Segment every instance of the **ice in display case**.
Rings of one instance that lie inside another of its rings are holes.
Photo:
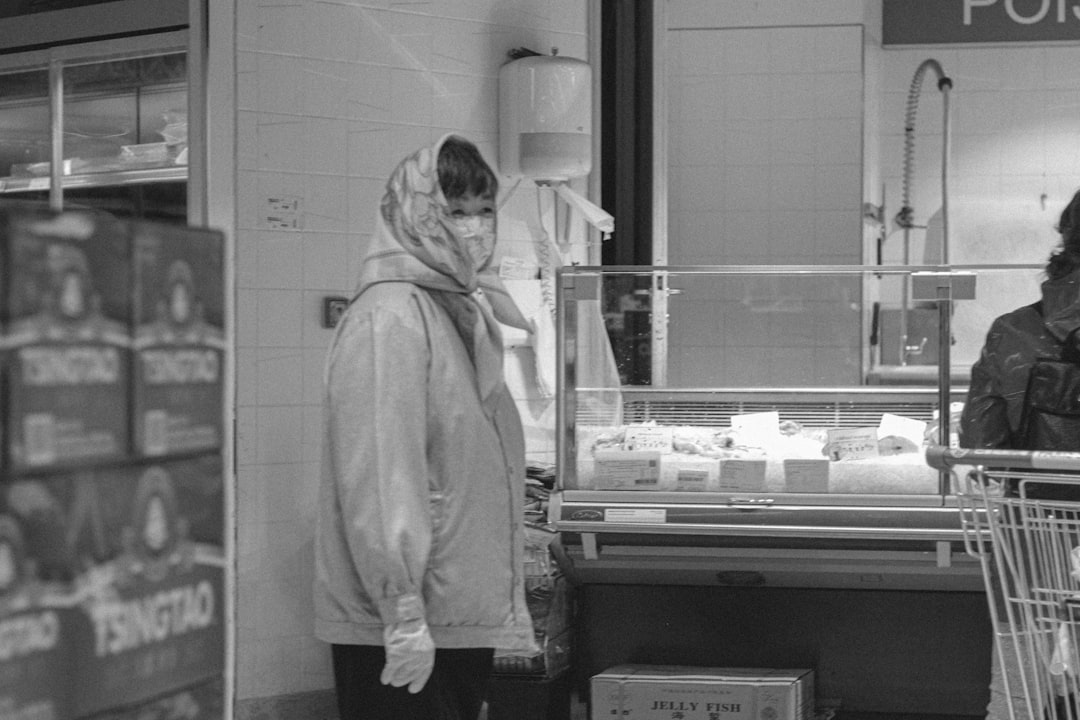
[[[956,422],[966,394],[969,374],[993,317],[1038,298],[1041,265],[1017,266],[932,266],[575,267],[563,269],[559,282],[558,486],[552,509],[573,571],[608,581],[690,582],[703,571],[714,585],[718,567],[739,581],[794,585],[860,586],[869,576],[878,587],[981,590],[981,576],[964,551],[952,475],[931,468],[923,455],[928,444],[956,444]],[[882,353],[882,312],[920,317],[907,328],[934,336],[933,353],[926,353],[926,338],[901,337],[892,341],[924,353],[910,364],[890,364],[893,352]],[[911,307],[894,309],[885,301],[898,284],[905,284]]]

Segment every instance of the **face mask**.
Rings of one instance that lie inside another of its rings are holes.
[[[451,222],[457,234],[461,239],[475,269],[479,271],[485,267],[493,254],[495,242],[495,219],[472,216],[457,218],[452,218]]]

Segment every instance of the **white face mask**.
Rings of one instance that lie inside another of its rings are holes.
[[[465,217],[451,218],[451,222],[462,241],[475,269],[479,271],[486,267],[492,256],[496,239],[495,226],[495,218],[489,217],[469,216]]]

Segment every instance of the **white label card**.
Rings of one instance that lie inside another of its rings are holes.
[[[597,489],[655,489],[659,482],[660,464],[660,453],[649,452],[604,451],[595,453]]]
[[[743,437],[773,438],[779,435],[779,413],[775,411],[734,415],[731,419],[731,428]]]
[[[829,459],[834,461],[870,458],[879,456],[878,437],[878,428],[835,428],[827,430],[827,449]]]
[[[501,259],[499,266],[499,277],[503,279],[514,280],[535,280],[538,276],[539,266],[524,259],[513,257],[505,257]]]
[[[673,431],[671,427],[636,425],[631,425],[625,430],[624,449],[630,451],[646,451],[671,452],[673,448]]]
[[[666,510],[662,508],[606,508],[604,511],[604,522],[611,522],[640,523],[648,523],[661,524],[666,522]]]
[[[821,459],[784,459],[784,466],[787,492],[827,493],[829,481],[829,461],[824,458]]]
[[[878,426],[879,437],[897,436],[909,439],[918,446],[923,442],[927,426],[926,422],[889,413],[884,413]]]

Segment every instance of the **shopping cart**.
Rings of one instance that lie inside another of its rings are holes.
[[[951,471],[958,500],[966,552],[981,561],[1000,668],[1019,668],[1005,674],[1005,696],[1013,698],[1008,708],[1013,719],[1080,720],[1080,535],[1080,453],[998,450],[964,450],[933,446],[927,449],[926,460],[933,467]]]

